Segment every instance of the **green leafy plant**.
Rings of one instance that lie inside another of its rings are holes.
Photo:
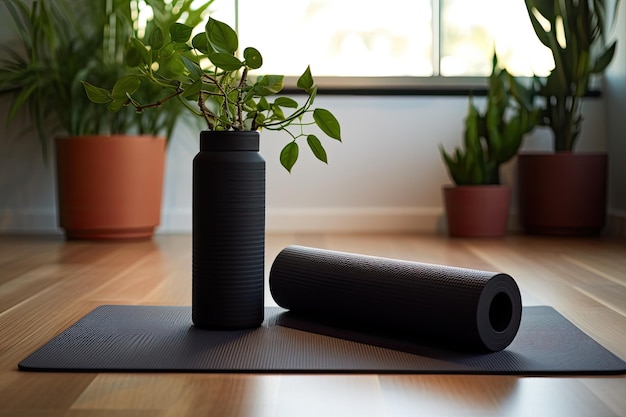
[[[517,154],[524,135],[532,131],[538,122],[539,111],[533,107],[534,93],[532,89],[526,87],[504,69],[498,68],[497,58],[494,53],[492,72],[490,76],[485,114],[481,114],[471,96],[469,102],[469,111],[465,121],[464,148],[457,148],[453,154],[448,154],[440,144],[440,152],[450,175],[456,185],[475,185],[500,184],[500,166],[511,159]]]
[[[14,96],[7,117],[7,124],[11,123],[20,112],[27,110],[34,126],[38,132],[44,154],[47,152],[48,134],[64,129],[71,133],[75,124],[70,110],[73,102],[72,80],[99,47],[96,36],[90,36],[76,20],[75,14],[69,12],[69,4],[64,1],[54,2],[45,1],[33,2],[31,8],[21,0],[2,0],[4,6],[11,15],[21,42],[19,46],[13,48],[7,45],[2,46],[6,57],[1,61],[0,76],[0,92]]]
[[[84,81],[85,92],[93,102],[109,105],[109,110],[116,111],[131,105],[139,114],[150,108],[159,107],[171,100],[179,100],[194,114],[204,119],[209,130],[234,131],[267,129],[287,132],[292,139],[281,151],[280,162],[290,173],[299,156],[298,138],[305,137],[309,147],[317,159],[327,163],[327,154],[319,138],[314,133],[304,133],[304,126],[317,125],[322,132],[331,138],[341,141],[340,124],[331,112],[322,108],[311,108],[318,91],[308,66],[297,82],[297,86],[306,94],[306,102],[301,106],[292,98],[280,96],[270,103],[269,97],[280,93],[283,87],[284,75],[251,76],[248,71],[260,69],[264,60],[257,49],[250,47],[244,49],[241,58],[237,56],[239,41],[237,33],[226,23],[209,18],[204,31],[192,37],[192,28],[186,24],[174,23],[165,31],[157,27],[151,32],[147,43],[132,37],[126,55],[126,63],[135,70],[121,78],[108,90]],[[161,91],[161,96],[147,103],[136,96],[136,92],[144,82]]]
[[[132,32],[123,32],[125,36],[120,43],[115,45],[116,55],[115,63],[118,69],[116,75],[102,79],[95,79],[93,71],[89,71],[83,80],[98,84],[107,83],[113,83],[127,72],[125,61],[126,51],[129,39],[135,37],[142,42],[147,42],[151,33],[157,28],[163,32],[171,25],[175,23],[181,23],[195,28],[205,20],[208,11],[214,0],[205,0],[200,3],[195,0],[144,0],[146,5],[152,11],[151,16],[145,22],[145,27],[139,27],[137,19],[131,16]],[[123,115],[128,122],[128,128],[118,130],[122,132],[135,129],[140,133],[156,134],[161,133],[168,139],[172,137],[173,130],[182,115],[187,110],[180,103],[174,101],[164,104],[167,111],[142,115],[129,108],[113,114],[114,118]],[[143,84],[135,94],[138,98],[145,99],[156,94],[158,89],[149,84]],[[126,5],[130,4],[132,10],[141,11],[141,0],[114,0],[121,2],[126,10]],[[83,98],[86,98],[83,89],[79,87]],[[103,114],[102,110],[101,106],[97,105],[98,111]]]
[[[613,7],[608,10],[604,0],[525,0],[526,7],[535,32],[539,40],[551,50],[555,65],[548,77],[539,81],[538,86],[539,94],[545,98],[541,121],[542,125],[550,128],[554,135],[554,151],[573,151],[580,132],[583,118],[581,112],[582,100],[588,89],[591,75],[603,73],[613,58],[616,47],[616,41],[607,44],[607,12],[611,12],[614,20],[619,6],[619,0],[613,0]]]
[[[45,158],[49,140],[56,135],[80,136],[90,134],[135,133],[164,134],[169,137],[183,106],[172,105],[167,113],[141,118],[133,111],[114,113],[103,112],[101,106],[93,103],[86,97],[80,81],[85,79],[94,83],[113,83],[125,73],[124,58],[128,38],[138,35],[135,14],[141,9],[139,0],[91,0],[87,2],[76,2],[72,0],[38,0],[32,3],[21,0],[1,0],[13,20],[19,39],[19,45],[2,45],[5,57],[0,63],[0,93],[13,97],[6,119],[8,124],[12,123],[18,114],[27,113],[37,132]],[[152,9],[153,18],[147,20],[147,28],[166,27],[179,20],[193,26],[205,21],[203,15],[211,1],[199,7],[192,7],[193,0],[144,0]],[[151,92],[147,88],[136,92],[146,96]]]

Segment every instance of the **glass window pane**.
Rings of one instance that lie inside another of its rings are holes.
[[[491,68],[491,58],[495,44],[500,62],[512,73],[519,76],[546,75],[553,66],[553,60],[549,50],[540,43],[535,34],[527,14],[523,0],[441,0],[441,76],[466,76],[489,75]]]
[[[239,0],[239,21],[240,49],[252,45],[263,54],[264,63],[259,72],[299,76],[309,64],[315,76],[433,76],[431,12],[430,0],[386,0],[383,7],[376,7],[360,0]]]

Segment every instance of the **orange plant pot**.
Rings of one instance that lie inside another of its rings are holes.
[[[123,135],[101,136],[66,137],[55,139],[58,209],[59,226],[63,228],[68,239],[127,239],[152,238],[155,228],[160,222],[165,156],[165,141],[164,137]]]
[[[447,186],[443,188],[444,199],[446,211],[449,237],[502,237],[506,236],[509,215],[510,197],[510,187],[502,185],[481,185],[479,186]]]

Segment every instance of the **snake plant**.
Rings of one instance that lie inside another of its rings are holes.
[[[581,112],[582,100],[588,90],[590,77],[595,74],[602,74],[613,58],[617,41],[607,42],[607,33],[612,24],[606,20],[614,21],[619,5],[619,0],[609,0],[613,5],[609,8],[604,0],[525,0],[526,7],[535,32],[539,40],[551,50],[555,65],[550,74],[543,80],[539,79],[539,94],[545,98],[542,113],[541,124],[550,128],[554,135],[554,151],[572,151],[579,136],[583,120]]]
[[[512,76],[504,69],[499,68],[497,58],[494,53],[491,75],[489,77],[485,112],[481,113],[474,102],[473,96],[469,100],[469,109],[465,124],[463,148],[458,147],[453,154],[448,154],[440,144],[440,151],[443,159],[446,164],[449,174],[456,185],[477,185],[500,184],[500,167],[516,155],[520,147],[524,136],[535,128],[538,122],[539,110],[534,107],[534,90],[523,85],[519,80]]]

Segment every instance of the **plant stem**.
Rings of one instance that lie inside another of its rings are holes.
[[[148,108],[159,107],[164,103],[175,97],[179,96],[184,90],[180,88],[177,88],[175,92],[168,96],[163,99],[153,103],[145,105],[138,105],[133,103],[134,106],[138,112],[140,112]]]
[[[283,126],[287,126],[291,124],[296,119],[308,112],[311,105],[311,96],[307,100],[307,101],[303,107],[298,111],[292,114],[284,120],[266,124],[262,126],[271,130],[271,126],[278,126],[278,129],[273,130],[280,130]],[[312,122],[308,124],[316,124]]]
[[[243,110],[242,91],[246,84],[247,77],[248,73],[248,68],[244,67],[241,78],[238,85],[237,90],[238,91],[237,98],[236,109],[237,107],[237,124],[243,127]]]
[[[215,125],[211,117],[211,113],[205,105],[203,92],[202,91],[199,93],[198,100],[198,106],[201,110],[202,115],[207,123],[209,130],[214,130]]]
[[[212,93],[211,94],[223,97],[223,101],[222,106],[226,116],[229,120],[228,113],[229,113],[228,108],[228,96],[226,92],[222,87],[223,79],[221,82],[207,74],[203,74],[205,78],[218,88],[220,94]],[[202,98],[202,110],[208,122],[207,116],[211,113],[204,105],[204,99]],[[232,127],[230,123],[227,123],[227,128]],[[226,73],[223,73],[222,77],[226,76]],[[210,122],[209,126],[213,125]],[[216,116],[214,119],[218,119]],[[212,126],[210,129],[213,130]],[[214,76],[217,77],[217,74]],[[202,96],[202,94],[199,95]]]

